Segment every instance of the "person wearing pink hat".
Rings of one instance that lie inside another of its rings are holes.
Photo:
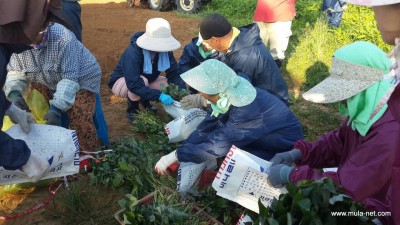
[[[170,24],[167,20],[160,18],[151,18],[146,24],[146,31],[134,33],[131,37],[129,45],[121,56],[120,60],[111,75],[108,85],[115,96],[127,98],[128,103],[128,107],[126,112],[128,120],[132,122],[139,109],[139,103],[141,102],[144,108],[154,111],[157,110],[150,105],[149,101],[155,101],[159,100],[166,105],[172,104],[174,101],[170,95],[165,94],[160,91],[160,84],[173,83],[185,89],[185,84],[179,75],[179,71],[177,63],[173,55],[173,51],[178,49],[182,45],[172,36]],[[164,72],[166,76],[160,76]]]
[[[383,40],[388,44],[396,46],[392,51],[396,59],[396,63],[392,67],[396,69],[397,85],[390,94],[386,95],[382,103],[386,100],[392,113],[400,124],[400,86],[398,81],[400,77],[400,5],[400,0],[345,0],[346,2],[357,5],[372,6],[377,24],[377,27],[381,34]],[[391,197],[392,199],[396,199],[399,201],[392,201],[391,207],[394,224],[399,225],[400,223],[400,152],[399,150],[392,170]]]

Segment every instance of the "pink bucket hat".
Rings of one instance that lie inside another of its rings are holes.
[[[368,6],[377,6],[388,5],[400,3],[400,0],[343,0],[346,2],[357,5]]]

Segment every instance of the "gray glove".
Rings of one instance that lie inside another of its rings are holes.
[[[41,159],[31,154],[31,155],[27,162],[24,166],[21,167],[21,171],[25,172],[29,179],[33,182],[39,181],[39,180],[47,175],[49,171],[50,167],[49,161]]]
[[[48,122],[46,123],[50,125],[61,126],[61,110],[52,105],[50,105],[50,110],[49,108],[48,112],[45,114],[44,119]]]
[[[17,91],[12,91],[8,96],[10,100],[11,100],[13,104],[23,110],[26,110],[27,112],[31,112],[21,93]]]
[[[183,97],[181,101],[180,101],[182,108],[187,109],[201,107],[207,107],[207,100],[198,94],[193,94],[195,95],[190,95]]]
[[[29,133],[30,127],[29,129],[29,124],[32,123],[36,123],[35,119],[34,118],[31,114],[26,112],[26,111],[19,108],[12,103],[8,109],[6,110],[5,115],[9,116],[12,122],[20,125],[22,129],[25,133]]]
[[[269,161],[272,162],[272,166],[279,164],[291,165],[301,160],[301,151],[298,149],[293,149],[293,150],[281,153],[278,153]]]
[[[290,182],[290,176],[294,168],[283,164],[278,164],[274,166],[273,166],[267,171],[268,179],[268,183],[272,186],[276,188],[280,188],[284,186]]]

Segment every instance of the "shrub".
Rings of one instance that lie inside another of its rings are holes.
[[[301,90],[307,90],[325,78],[329,73],[332,55],[337,49],[347,44],[360,40],[368,41],[374,43],[387,52],[391,48],[383,42],[377,29],[375,20],[371,8],[351,5],[348,5],[348,9],[344,12],[342,22],[339,28],[335,28],[328,26],[326,17],[321,10],[321,1],[299,0],[296,5],[297,15],[293,22],[292,28],[293,32],[287,52],[288,60],[286,66],[287,74],[291,79],[294,86],[294,90],[295,98],[298,98]]]
[[[203,17],[213,13],[218,13],[224,15],[232,25],[237,27],[242,26],[249,24],[253,22],[253,17],[256,4],[257,0],[213,0],[203,8],[200,14]]]

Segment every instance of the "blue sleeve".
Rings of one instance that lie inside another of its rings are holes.
[[[8,135],[4,132],[0,130],[0,166],[1,166],[8,170],[15,170],[21,168],[21,166],[25,165],[28,160],[30,156],[31,151],[30,150],[24,141],[20,140],[15,140]],[[3,90],[0,94],[0,101],[1,107],[0,112],[1,128],[2,126],[5,111],[6,99]]]
[[[196,130],[190,135],[186,141],[193,144],[199,144],[206,140],[208,136],[208,134],[215,130],[217,127],[218,121],[216,117],[211,116],[211,111],[208,111],[204,119],[198,126]]]
[[[202,163],[208,160],[215,159],[226,155],[233,144],[234,145],[241,148],[253,142],[262,136],[266,134],[265,128],[267,125],[263,124],[262,118],[246,119],[248,112],[249,111],[238,108],[230,109],[228,121],[224,126],[216,127],[208,126],[209,131],[204,133],[208,135],[202,138],[202,142],[198,143],[191,141],[194,139],[190,138],[177,150],[177,154],[179,161],[184,162]]]
[[[140,53],[138,49],[133,46],[129,46],[125,51],[121,57],[122,71],[124,75],[127,87],[133,93],[139,96],[145,100],[155,101],[159,100],[159,97],[161,93],[159,90],[149,88],[145,84],[142,78],[140,78],[143,61],[143,57]],[[176,65],[176,60],[175,63]]]
[[[5,96],[5,94],[3,90],[1,90],[0,95],[0,166],[1,166],[8,170],[13,170],[18,169],[22,166],[26,164],[31,153],[25,142],[21,140],[14,140],[7,134],[1,130],[3,123],[4,116],[6,108],[8,108],[9,103]],[[10,57],[10,53],[6,51],[4,47],[0,43],[0,85],[2,89],[4,85],[6,78],[7,73],[6,66],[9,61]]]
[[[191,61],[190,59],[190,55],[188,51],[188,46],[185,46],[185,47],[181,56],[179,59],[178,65],[179,69],[179,74],[181,74],[193,68],[190,65]]]
[[[170,67],[170,68],[166,70],[166,76],[168,80],[168,83],[172,83],[177,85],[181,87],[182,88],[186,89],[186,85],[185,83],[180,76],[178,65],[173,55],[173,52],[169,52],[168,55],[169,55]]]

